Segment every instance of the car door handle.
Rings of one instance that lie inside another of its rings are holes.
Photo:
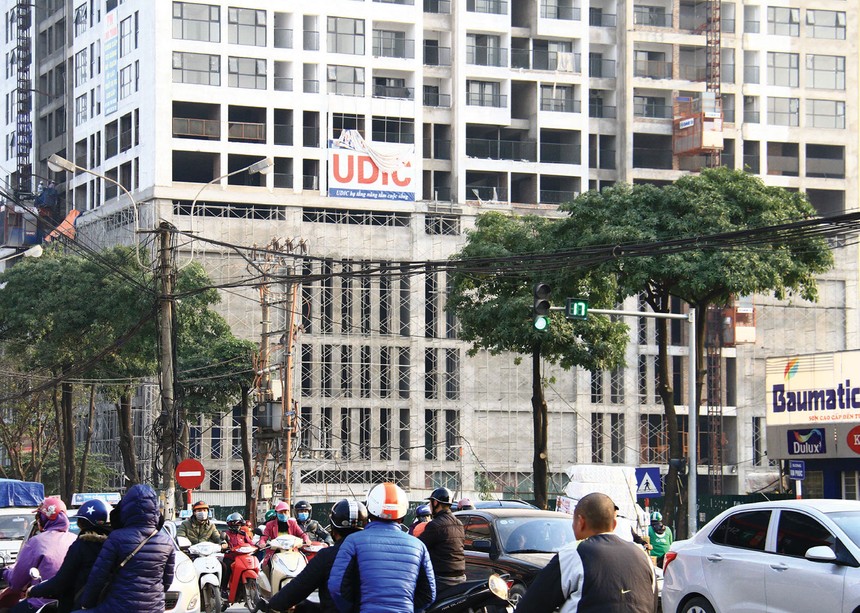
[[[789,568],[786,564],[782,563],[778,563],[774,564],[771,564],[770,567],[775,570],[779,571],[783,571],[788,569]]]
[[[723,560],[722,556],[718,554],[711,554],[707,556],[707,559],[712,562],[718,562]]]

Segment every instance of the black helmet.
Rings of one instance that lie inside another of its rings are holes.
[[[364,504],[355,500],[343,499],[334,504],[331,509],[329,516],[332,527],[341,530],[358,530],[363,529],[368,520],[368,510]]]
[[[294,508],[296,512],[303,510],[310,512],[312,508],[311,504],[305,500],[301,500],[296,503]]]
[[[226,520],[228,530],[234,533],[238,533],[240,529],[244,524],[244,520],[241,514],[237,512],[229,514]]]
[[[429,500],[434,500],[440,503],[447,505],[452,505],[452,494],[450,490],[444,487],[439,487],[434,490],[430,495]]]

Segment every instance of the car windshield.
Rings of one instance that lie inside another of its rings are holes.
[[[839,526],[858,547],[860,547],[860,511],[844,511],[840,512],[832,512],[826,514],[833,522]]]
[[[558,551],[567,544],[574,540],[572,525],[572,520],[564,517],[555,518],[539,517],[508,517],[497,520],[496,525],[502,549],[507,553],[535,553],[542,552],[553,553]]]
[[[25,513],[27,514],[7,515],[0,516],[0,539],[11,539],[15,540],[24,539],[29,530],[30,524],[35,516],[31,513]]]

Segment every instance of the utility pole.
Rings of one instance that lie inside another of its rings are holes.
[[[291,460],[292,456],[292,441],[296,412],[293,403],[291,390],[292,386],[292,348],[295,328],[294,321],[294,308],[297,286],[294,282],[287,280],[285,284],[285,301],[287,329],[283,335],[282,360],[283,367],[281,375],[282,381],[282,406],[285,423],[284,431],[285,441],[284,491],[283,500],[292,506],[292,480],[291,476],[292,466]],[[287,279],[292,278],[292,267],[287,267],[286,272]]]
[[[158,320],[160,348],[160,367],[161,413],[159,419],[162,429],[162,492],[164,503],[164,517],[171,520],[175,515],[174,511],[175,479],[174,475],[175,457],[175,439],[173,333],[175,264],[173,247],[171,243],[173,235],[171,223],[163,222],[159,226],[159,258],[158,274],[160,290],[159,299],[159,316]]]

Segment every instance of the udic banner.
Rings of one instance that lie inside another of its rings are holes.
[[[396,157],[408,160],[403,164],[389,170],[382,170],[369,153],[341,147],[336,140],[329,143],[328,180],[328,197],[382,200],[410,202],[415,200],[414,164],[411,163],[414,156],[414,146],[401,147]]]

